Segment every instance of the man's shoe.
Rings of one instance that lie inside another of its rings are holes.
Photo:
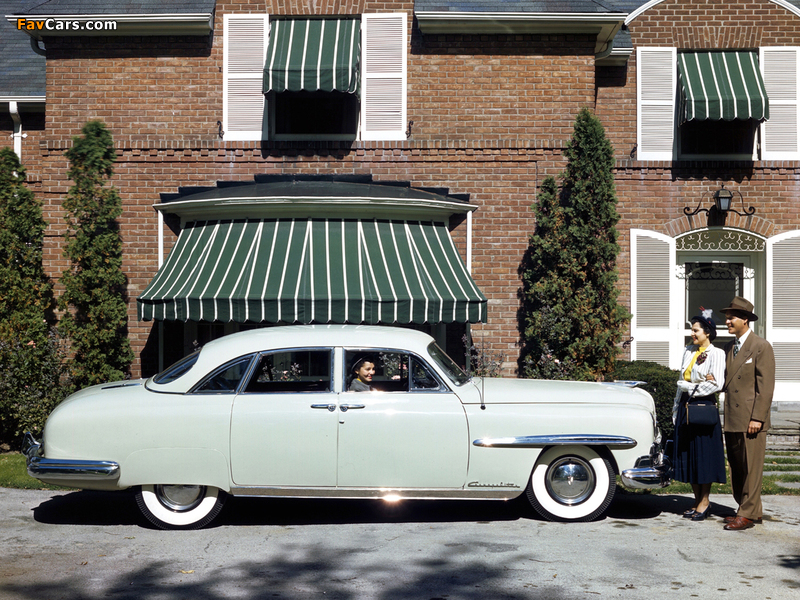
[[[725,524],[728,524],[733,522],[737,517],[738,516],[725,516],[723,520]],[[759,524],[763,523],[761,518],[757,519],[752,519],[753,524]]]
[[[743,530],[751,528],[755,525],[754,521],[746,518],[737,516],[734,520],[724,526],[724,530]]]

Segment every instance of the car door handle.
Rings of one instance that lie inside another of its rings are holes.
[[[336,405],[334,404],[312,404],[311,407],[313,409],[326,409],[330,412],[334,412],[336,409]]]
[[[344,404],[340,405],[340,407],[341,412],[346,412],[351,409],[361,409],[365,408],[365,404]]]

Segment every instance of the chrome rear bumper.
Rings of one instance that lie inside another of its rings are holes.
[[[648,489],[665,487],[671,483],[672,467],[670,459],[662,452],[660,444],[653,444],[650,456],[643,456],[637,459],[634,468],[625,470],[621,474],[621,483],[626,487],[633,489]]]
[[[33,436],[30,432],[26,432],[23,439],[22,453],[26,456],[27,471],[30,476],[38,479],[55,480],[85,481],[112,480],[119,478],[119,466],[117,462],[107,461],[56,459],[48,459],[41,456],[42,446]]]

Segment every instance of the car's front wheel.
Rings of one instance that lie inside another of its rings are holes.
[[[610,461],[590,448],[582,446],[555,446],[544,451],[540,456],[533,470],[526,492],[530,503],[541,516],[552,521],[588,521],[598,518],[609,507],[615,492],[615,474]]]
[[[153,524],[162,529],[199,529],[211,522],[221,512],[227,494],[215,487],[196,485],[142,485],[136,496],[137,503],[144,516]]]

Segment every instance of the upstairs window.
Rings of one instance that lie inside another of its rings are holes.
[[[798,135],[798,80],[798,48],[763,48],[759,51],[679,52],[674,48],[637,48],[638,141],[637,150],[639,160],[719,159],[740,160],[800,160],[800,139]]]
[[[267,139],[290,140],[400,140],[406,137],[407,14],[403,13],[378,13],[344,18],[305,18],[269,17],[265,15],[225,15],[223,128],[225,140],[256,140]],[[258,84],[258,98],[254,94],[254,82]]]
[[[360,19],[277,19],[272,21],[263,80],[263,90],[267,97],[270,120],[270,139],[355,139],[358,132],[358,109],[360,38]]]
[[[678,96],[679,146],[681,158],[723,157],[733,159],[751,160],[756,152],[755,135],[758,124],[769,118],[769,107],[765,86],[758,67],[758,59],[755,52],[686,52],[678,54]]]

